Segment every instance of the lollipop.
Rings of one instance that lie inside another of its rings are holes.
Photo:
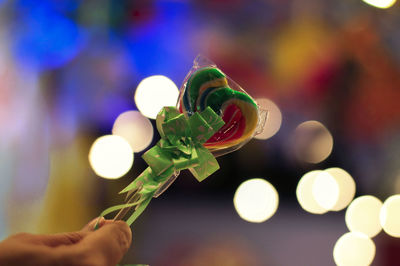
[[[230,87],[226,76],[219,68],[213,67],[204,67],[197,70],[190,75],[179,101],[179,110],[184,113],[190,116],[197,111],[204,111],[208,106],[221,117],[226,124],[208,140],[204,145],[207,149],[216,150],[224,149],[238,145],[244,142],[253,136],[258,122],[258,107],[254,100],[247,94],[243,91],[234,90]]]
[[[181,170],[188,169],[199,182],[203,180],[220,168],[215,157],[236,150],[246,143],[255,133],[257,126],[262,126],[262,117],[254,100],[243,90],[212,63],[199,66],[199,56],[195,61],[195,65],[187,77],[182,87],[177,107],[164,107],[157,116],[156,123],[161,139],[156,145],[143,154],[142,158],[150,166],[130,184],[119,193],[127,193],[126,203],[108,208],[102,212],[100,216],[104,216],[115,211],[120,211],[113,219],[123,219],[131,208],[135,209],[126,221],[130,226],[145,209],[153,197],[157,197],[171,185],[178,176]]]

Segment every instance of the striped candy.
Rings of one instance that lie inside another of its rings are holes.
[[[226,76],[218,68],[212,67],[206,67],[198,70],[191,75],[187,81],[186,88],[180,99],[179,106],[181,112],[190,115],[197,111],[202,111],[209,105],[215,112],[221,116],[225,123],[225,125],[204,144],[208,149],[222,149],[231,147],[239,144],[252,137],[257,125],[258,119],[258,106],[250,96],[243,92],[234,90],[229,87]]]

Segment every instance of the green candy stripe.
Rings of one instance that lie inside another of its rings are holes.
[[[206,86],[207,87],[219,87],[226,86],[227,84],[226,76],[218,69],[214,67],[207,67],[198,70],[192,74],[187,83],[187,88],[185,92],[184,102],[185,108],[189,111],[195,111],[196,102],[199,96],[202,87]]]
[[[223,87],[221,88],[216,88],[215,90],[211,90],[208,94],[209,95],[205,95],[204,101],[202,101],[202,104],[201,108],[204,108],[206,106],[210,106],[215,112],[219,114],[220,113],[222,109],[222,105],[226,102],[233,99],[237,99],[248,103],[252,105],[257,109],[257,105],[251,97],[244,93],[239,91],[236,91],[228,87]]]

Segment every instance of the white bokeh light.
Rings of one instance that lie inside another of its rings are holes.
[[[366,266],[370,265],[373,261],[375,256],[376,250],[375,244],[369,237],[364,234],[357,232],[348,232],[340,237],[337,241],[334,247],[333,254],[334,260],[337,266]]]
[[[260,139],[264,140],[270,138],[276,134],[279,130],[281,126],[282,122],[282,114],[278,106],[272,101],[268,99],[264,98],[255,99],[257,103],[262,109],[267,111],[267,118],[264,125],[263,131],[259,134],[255,136],[256,139]]]
[[[392,7],[395,4],[396,0],[362,0],[366,3],[370,5],[378,8],[382,8],[383,9]]]
[[[354,232],[360,232],[366,235],[371,238],[377,235],[382,229],[380,223],[379,216],[382,206],[382,202],[377,198],[373,196],[369,195],[365,195],[357,198],[352,201],[346,210],[345,221],[349,231]]]
[[[236,191],[234,197],[234,205],[237,212],[241,218],[249,222],[260,223],[265,221],[275,214],[277,209],[279,201],[279,197],[277,191],[270,183],[263,179],[256,178],[245,181],[241,184]]]
[[[315,200],[323,209],[329,210],[334,207],[339,197],[339,186],[334,177],[332,177],[328,172],[322,171],[316,175],[314,182],[312,186],[312,193]]]
[[[312,120],[301,123],[296,129],[294,133],[293,142],[293,146],[294,152],[298,160],[304,162],[311,163],[315,164],[321,162],[327,158],[331,154],[333,146],[333,138],[331,134],[327,128],[321,123],[317,121]]]
[[[145,116],[150,118],[155,119],[160,110],[165,106],[176,106],[177,100],[179,95],[179,91],[177,87],[173,81],[166,77],[161,75],[155,75],[144,79],[140,82],[136,90],[134,98],[137,107],[141,113]]]
[[[313,195],[313,186],[317,176],[322,173],[324,172],[320,170],[315,170],[313,171],[307,172],[306,174],[302,176],[297,186],[296,192],[296,196],[300,205],[304,210],[313,214],[322,214],[327,212],[327,210],[321,206],[320,206],[316,200]]]
[[[143,116],[140,112],[136,111],[126,111],[118,116],[114,123],[112,130],[113,135],[117,135],[123,137],[131,146],[134,152],[138,152],[142,151],[150,145],[154,134],[152,125],[149,119]]]
[[[123,138],[119,136],[113,135],[106,135],[98,138],[92,145],[89,154],[89,161],[92,168],[96,174],[102,177],[110,179],[116,179],[122,176],[128,172],[132,166],[134,158],[132,149],[128,142]]]
[[[383,229],[388,235],[395,237],[400,238],[400,194],[397,194],[392,196],[385,200],[382,207],[380,214],[380,222]]]
[[[338,199],[336,203],[330,210],[335,211],[339,211],[343,209],[348,206],[351,201],[353,200],[356,190],[356,185],[354,180],[349,173],[344,170],[340,168],[334,167],[335,168],[330,168],[325,170],[325,172],[329,173],[332,177],[334,177],[339,187],[339,195]]]

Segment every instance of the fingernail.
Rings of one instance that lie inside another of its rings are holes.
[[[102,226],[103,226],[105,222],[105,218],[103,217],[99,217],[96,222],[94,226],[93,225],[93,230],[97,230],[98,229]]]

